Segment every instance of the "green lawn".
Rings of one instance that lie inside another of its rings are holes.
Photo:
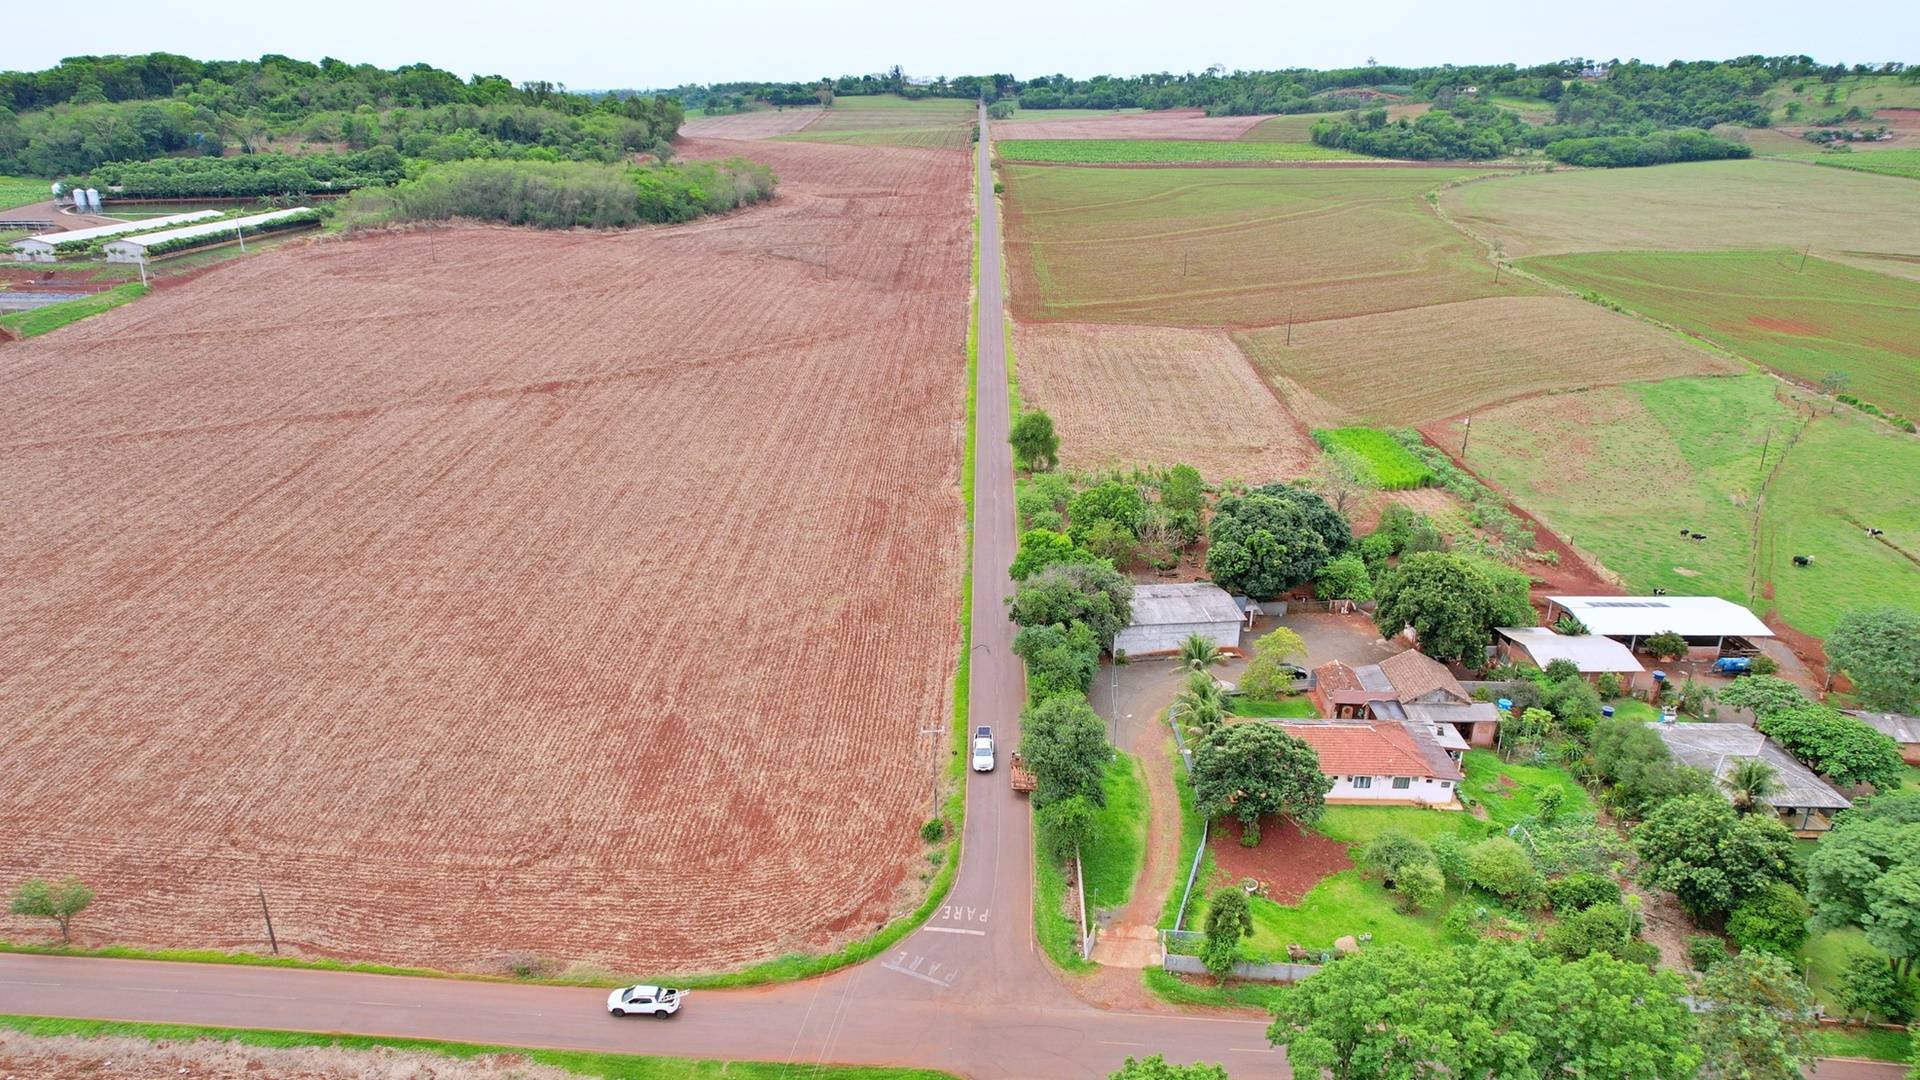
[[[92,296],[57,303],[26,311],[15,312],[0,318],[0,325],[24,337],[37,336],[130,302],[146,294],[149,287],[136,283],[119,286]]]
[[[1229,1007],[1248,1008],[1271,1012],[1287,988],[1276,983],[1232,982],[1224,986],[1215,986],[1211,980],[1204,982],[1189,982],[1158,967],[1143,968],[1143,983],[1152,992],[1170,1004],[1222,1008]]]
[[[349,1050],[365,1050],[380,1047],[463,1059],[496,1054],[515,1054],[532,1062],[584,1076],[623,1080],[777,1080],[788,1076],[801,1080],[944,1080],[953,1074],[929,1070],[903,1068],[805,1065],[797,1068],[778,1062],[704,1060],[611,1053],[539,1049],[415,1039],[322,1034],[286,1031],[0,1015],[0,1027],[32,1035],[89,1038],[116,1036],[171,1043],[205,1039],[269,1048],[331,1047]]]
[[[1465,755],[1463,765],[1466,776],[1461,789],[1484,806],[1491,821],[1504,828],[1536,813],[1538,794],[1550,786],[1564,791],[1563,812],[1590,813],[1592,805],[1589,793],[1564,770],[1557,767],[1504,763],[1494,751],[1474,749]]]
[[[0,211],[51,199],[50,181],[38,178],[0,175]]]
[[[1036,823],[1034,857],[1034,909],[1035,937],[1044,952],[1061,968],[1071,971],[1091,970],[1094,965],[1081,959],[1077,925],[1070,913],[1073,894],[1063,869],[1043,854]]]
[[[1615,711],[1616,716],[1647,722],[1657,721],[1660,717],[1659,710],[1649,703],[1635,699],[1624,697],[1605,702],[1606,706],[1611,706]]]
[[[1150,812],[1147,789],[1141,761],[1133,755],[1118,753],[1108,767],[1103,785],[1106,805],[1096,813],[1092,841],[1081,850],[1088,905],[1098,909],[1118,908],[1127,902],[1143,865]]]
[[[1860,952],[1877,952],[1866,943],[1864,930],[1850,927],[1813,935],[1800,952],[1808,984],[1829,1015],[1840,1016],[1844,1014],[1831,997],[1831,988],[1853,954]],[[1905,1061],[1910,1042],[1905,1032],[1874,1030],[1846,1031],[1823,1029],[1815,1035],[1822,1054]]]
[[[1570,255],[1522,260],[1523,268],[1585,293],[1595,294],[1668,323],[1812,386],[1834,370],[1848,376],[1846,391],[1881,408],[1920,417],[1920,341],[1913,313],[1920,308],[1920,282],[1857,268],[1788,250],[1717,252],[1637,252]]]
[[[1245,717],[1289,719],[1314,718],[1318,716],[1318,710],[1306,695],[1294,695],[1275,700],[1264,699],[1257,700],[1240,697],[1229,698],[1229,708],[1233,715]]]
[[[1357,868],[1337,872],[1318,883],[1295,905],[1284,906],[1256,896],[1251,903],[1256,932],[1244,948],[1248,956],[1284,961],[1288,943],[1311,949],[1330,948],[1339,936],[1372,933],[1374,945],[1393,943],[1424,949],[1439,946],[1441,911],[1412,916],[1399,912],[1392,894],[1378,881],[1364,878]]]
[[[1911,1038],[1906,1031],[1876,1029],[1860,1030],[1848,1030],[1823,1027],[1814,1032],[1813,1040],[1818,1056],[1862,1058],[1883,1061],[1907,1063],[1912,1052]]]
[[[1345,805],[1327,807],[1315,828],[1331,838],[1351,844],[1365,844],[1384,832],[1399,831],[1423,839],[1443,835],[1458,835],[1475,841],[1493,830],[1493,826],[1461,811],[1443,811],[1412,807],[1373,807]]]
[[[1173,927],[1179,911],[1187,880],[1202,833],[1203,822],[1194,811],[1191,787],[1177,747],[1170,747],[1168,767],[1172,769],[1181,809],[1181,839],[1179,859],[1172,871],[1173,879],[1157,925],[1164,929]],[[1197,892],[1202,892],[1205,884],[1213,877],[1213,857],[1209,853],[1202,856],[1202,864],[1195,878]]]
[[[1142,163],[1238,162],[1279,162],[1352,159],[1362,156],[1347,151],[1303,143],[1180,139],[1001,139],[994,146],[999,157],[1006,161],[1097,164]]]

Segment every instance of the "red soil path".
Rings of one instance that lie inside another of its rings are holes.
[[[305,243],[233,263],[129,306],[0,351],[0,503],[0,701],[0,881],[76,872],[98,891],[81,942],[230,947],[263,946],[255,882],[264,886],[283,951],[488,970],[514,951],[629,970],[715,968],[864,935],[918,894],[932,760],[920,729],[948,718],[964,519],[959,493],[969,246],[968,156],[952,152],[801,144],[690,144],[697,155],[750,154],[778,170],[782,194],[772,206],[687,226],[597,235],[470,227]],[[0,916],[0,938],[39,939],[44,927]]]

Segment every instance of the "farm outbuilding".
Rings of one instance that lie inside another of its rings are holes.
[[[224,233],[238,234],[243,230],[251,229],[280,220],[310,213],[307,208],[294,208],[238,218],[210,221],[155,233],[146,233],[110,242],[104,247],[108,262],[135,263],[145,259],[150,248],[164,243]]]
[[[1909,765],[1920,765],[1920,717],[1901,714],[1855,710],[1843,710],[1878,731],[1891,737],[1899,744],[1903,758]]]
[[[1198,633],[1220,648],[1238,648],[1243,612],[1227,592],[1208,582],[1148,585],[1135,587],[1130,624],[1116,635],[1114,650],[1134,657],[1177,652],[1187,637]]]
[[[1612,638],[1596,634],[1578,635],[1561,635],[1547,627],[1521,627],[1517,628],[1498,628],[1498,659],[1505,663],[1526,663],[1543,670],[1555,660],[1565,660],[1574,664],[1581,676],[1594,683],[1602,675],[1611,673],[1618,677],[1623,688],[1630,690],[1643,683],[1645,669],[1626,645]]]
[[[24,261],[53,262],[56,258],[56,246],[84,244],[125,233],[202,221],[221,216],[218,210],[203,210],[143,220],[127,221],[82,229],[43,233],[14,241],[11,246],[17,258]]]
[[[1652,723],[1677,761],[1700,769],[1717,778],[1724,778],[1742,760],[1761,759],[1775,770],[1780,790],[1764,798],[1790,829],[1803,837],[1824,832],[1832,828],[1832,815],[1851,806],[1851,802],[1784,749],[1757,730],[1739,723]]]
[[[1590,634],[1611,638],[1637,651],[1646,638],[1671,631],[1686,639],[1689,649],[1688,659],[1710,660],[1747,645],[1750,639],[1775,637],[1775,633],[1745,607],[1715,596],[1550,596],[1546,619],[1549,624],[1568,613],[1584,624]]]

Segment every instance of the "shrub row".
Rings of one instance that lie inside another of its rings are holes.
[[[1849,394],[1842,393],[1837,395],[1838,400],[1868,414],[1885,419],[1900,429],[1909,433],[1915,433],[1917,429],[1915,421],[1896,413],[1887,412],[1876,405]]]
[[[442,220],[461,217],[546,228],[615,228],[647,223],[677,223],[763,201],[773,196],[777,180],[766,166],[736,158],[720,163],[705,162],[637,168],[589,163],[473,160],[438,166],[394,189],[395,216],[403,220]]]
[[[378,147],[357,153],[296,155],[279,153],[253,154],[230,158],[218,157],[167,158],[153,160],[112,162],[96,167],[80,184],[108,190],[124,198],[188,198],[251,197],[306,194],[318,191],[346,191],[369,185],[397,183],[406,173],[402,157],[392,147]]]
[[[1519,557],[1535,547],[1534,528],[1508,509],[1503,498],[1465,470],[1458,467],[1443,452],[1427,444],[1417,431],[1409,429],[1390,429],[1388,434],[1429,469],[1438,485],[1468,505],[1468,516],[1471,523],[1499,538],[1499,557],[1511,559]]]
[[[1749,146],[1693,130],[1671,130],[1645,135],[1621,135],[1564,139],[1549,143],[1544,149],[1548,157],[1570,165],[1593,167],[1629,167],[1691,161],[1748,158],[1753,154]]]

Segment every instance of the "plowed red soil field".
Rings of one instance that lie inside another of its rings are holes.
[[[992,137],[1008,139],[1165,139],[1236,140],[1269,117],[1262,116],[1234,116],[1208,117],[1199,108],[1090,116],[1078,115],[1067,118],[1052,118],[1043,110],[1025,111],[1016,118],[991,124]]]
[[[256,881],[265,889],[283,951],[491,971],[512,952],[642,972],[723,967],[862,936],[917,896],[931,757],[920,729],[949,717],[964,520],[960,492],[969,247],[968,157],[964,153],[823,145],[694,143],[688,152],[767,160],[783,181],[771,206],[688,226],[596,235],[466,227],[306,243],[243,261],[76,326],[0,349],[0,702],[0,883],[76,872],[100,894],[76,929],[83,944],[263,946]],[[40,940],[45,926],[0,916],[0,937]]]

